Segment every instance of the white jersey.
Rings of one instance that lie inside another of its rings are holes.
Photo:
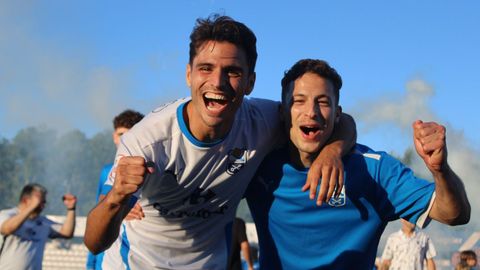
[[[33,219],[26,219],[18,229],[13,233],[7,236],[1,235],[0,244],[1,249],[0,258],[0,269],[13,269],[36,270],[42,269],[42,261],[46,242],[51,238],[61,237],[58,232],[61,228],[61,225],[54,222],[43,216],[38,216]],[[19,213],[19,209],[17,207],[0,211],[0,228],[5,221],[13,217]]]
[[[228,135],[222,140],[212,143],[204,143],[197,140],[191,135],[182,116],[183,110],[189,99],[183,99],[164,106],[152,112],[122,137],[122,142],[118,150],[114,168],[120,156],[141,156],[155,164],[155,172],[147,176],[141,189],[135,194],[146,216],[142,220],[124,221],[119,238],[104,254],[103,269],[225,269],[227,262],[229,243],[231,236],[231,226],[237,206],[242,197],[247,186],[263,158],[282,138],[278,115],[278,102],[258,99],[245,99],[236,114],[234,123]],[[112,186],[115,176],[113,172],[106,183]]]

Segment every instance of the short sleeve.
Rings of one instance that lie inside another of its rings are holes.
[[[42,217],[42,221],[47,227],[48,225],[50,230],[49,234],[49,238],[60,238],[64,237],[58,232],[61,230],[62,224],[57,223],[45,217]]]
[[[0,228],[3,224],[3,222],[4,222],[8,219],[15,215],[15,213],[14,212],[10,210],[11,211],[7,210],[1,210],[0,213]]]
[[[417,221],[429,208],[435,188],[434,183],[426,180],[415,177],[414,173],[400,162],[387,154],[383,153],[380,162],[378,176],[378,180],[387,193],[387,200],[383,203],[384,217],[390,221],[402,218],[407,220],[412,223],[419,225]]]
[[[239,243],[241,243],[245,241],[248,241],[246,234],[246,226],[244,221],[240,219],[236,218],[235,221],[235,234],[237,235]]]
[[[436,256],[436,251],[432,241],[430,237],[428,237],[427,241],[426,254],[426,258],[429,259],[430,259]]]
[[[280,110],[281,106],[280,102],[257,98],[249,98],[248,101],[248,113],[255,121],[255,122],[260,124],[259,128],[261,129],[264,134],[265,138],[272,138],[268,143],[272,145],[273,149],[279,148],[281,146],[285,143],[287,139],[286,135],[283,131],[283,127],[280,116]]]
[[[123,157],[128,156],[139,156],[145,158],[145,160],[151,160],[150,154],[145,153],[145,149],[141,145],[141,143],[136,134],[140,128],[137,127],[138,123],[137,125],[126,133],[121,136],[121,142],[118,147],[116,155],[115,160],[106,180],[102,187],[100,194],[105,195],[110,190],[114,183],[116,174],[115,172],[119,162]],[[134,195],[137,199],[141,190],[141,189],[140,187]]]

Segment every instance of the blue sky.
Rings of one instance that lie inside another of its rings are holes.
[[[62,131],[80,129],[89,136],[111,127],[111,118],[126,108],[132,108],[146,113],[165,102],[190,94],[185,82],[185,69],[188,59],[188,38],[196,19],[216,12],[228,15],[247,24],[257,34],[258,44],[257,80],[252,96],[280,100],[280,82],[284,71],[301,58],[318,58],[326,60],[342,75],[344,83],[340,101],[344,111],[353,115],[358,124],[358,141],[374,148],[401,155],[411,144],[411,122],[418,118],[438,121],[446,125],[449,148],[449,164],[464,181],[472,206],[472,228],[478,230],[480,210],[480,186],[477,179],[480,174],[480,126],[478,101],[480,97],[480,1],[412,1],[325,1],[251,1],[180,0],[172,1],[62,1],[0,0],[0,137],[11,138],[23,127],[46,125]],[[416,160],[413,168],[425,175],[423,162]]]
[[[188,51],[188,37],[196,19],[216,12],[228,15],[247,24],[257,34],[259,56],[257,67],[257,82],[252,96],[279,100],[280,82],[284,71],[301,58],[319,58],[327,60],[342,75],[344,82],[340,101],[345,112],[352,114],[358,122],[359,141],[377,148],[401,154],[411,144],[409,123],[416,118],[439,121],[445,124],[478,153],[480,126],[477,117],[480,111],[476,104],[480,94],[480,33],[480,3],[476,1],[388,1],[224,1],[4,1],[0,1],[0,137],[12,138],[20,128],[33,125],[47,125],[63,130],[77,128],[90,135],[110,127],[112,116],[127,107],[146,112],[167,101],[190,94],[184,80]]]

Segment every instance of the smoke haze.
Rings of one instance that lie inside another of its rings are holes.
[[[175,98],[179,95],[179,90],[170,88],[170,92],[158,92],[148,97],[136,95],[137,91],[147,91],[136,87],[133,83],[140,67],[134,65],[117,68],[94,62],[98,59],[95,43],[80,40],[78,45],[68,48],[57,40],[64,38],[76,38],[75,32],[67,37],[48,36],[48,30],[36,28],[36,21],[41,20],[36,12],[36,3],[27,1],[20,3],[12,1],[1,1],[0,6],[0,119],[2,126],[0,137],[13,137],[15,132],[24,127],[46,125],[57,130],[66,131],[77,128],[90,135],[106,128],[111,128],[111,119],[126,108],[131,108],[146,113],[165,102]],[[161,55],[146,55],[142,67],[155,74],[159,71],[159,67],[167,65],[171,62],[178,62],[178,55],[165,54]],[[75,39],[64,43],[76,43]],[[152,88],[162,88],[158,84]]]

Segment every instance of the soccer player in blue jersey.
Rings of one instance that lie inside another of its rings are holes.
[[[267,153],[285,141],[279,117],[279,103],[267,100],[243,98],[251,93],[255,82],[256,38],[252,31],[243,24],[225,16],[217,16],[206,19],[199,19],[190,37],[190,58],[186,70],[186,81],[191,90],[191,98],[181,99],[165,105],[153,111],[123,136],[118,149],[112,175],[107,182],[111,189],[104,199],[89,213],[84,241],[88,248],[95,253],[108,249],[105,253],[102,265],[103,269],[225,269],[232,235],[231,228],[236,208],[257,168]],[[312,167],[312,179],[324,178],[317,200],[324,201],[332,194],[341,165],[336,165],[341,151],[349,150],[348,132],[345,141],[338,141],[321,153]],[[145,215],[142,220],[123,221],[134,202],[139,202]],[[345,128],[351,125],[342,124]]]
[[[300,191],[306,179],[306,174],[314,159],[324,146],[338,122],[341,111],[339,104],[339,91],[342,85],[341,77],[325,61],[306,59],[297,62],[285,75],[282,81],[282,108],[290,141],[285,148],[274,151],[265,158],[246,192],[247,201],[256,224],[259,240],[261,269],[373,269],[379,239],[388,222],[402,217],[422,228],[432,219],[451,225],[468,223],[470,216],[470,206],[462,182],[448,165],[445,138],[445,128],[437,123],[417,121],[413,124],[415,148],[434,178],[434,183],[415,177],[412,171],[384,152],[378,152],[358,143],[351,152],[343,158],[344,166],[344,186],[338,197],[334,197],[319,207]]]
[[[122,112],[113,118],[113,126],[112,139],[116,147],[120,144],[120,140],[121,136],[129,130],[145,116],[139,112],[128,109]],[[105,182],[106,182],[113,166],[113,163],[111,163],[106,165],[102,168],[98,184],[97,185],[96,199],[97,203],[103,196],[101,195],[106,193],[106,191],[101,192],[104,189],[108,189],[108,186],[105,186]],[[95,269],[97,270],[102,269],[101,267],[103,259],[103,253],[95,255],[88,251],[86,266],[86,270],[91,270]],[[141,219],[144,215],[141,206],[137,203],[129,212],[125,219]]]

